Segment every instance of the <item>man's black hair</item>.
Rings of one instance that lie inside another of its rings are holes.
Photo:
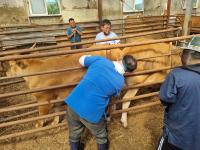
[[[130,72],[134,71],[137,67],[137,61],[133,56],[129,55],[125,55],[122,60],[124,68],[126,72]]]
[[[74,21],[74,18],[69,18],[69,22],[72,21]]]
[[[111,21],[107,19],[105,19],[101,22],[101,26],[108,25],[112,26],[111,25]]]

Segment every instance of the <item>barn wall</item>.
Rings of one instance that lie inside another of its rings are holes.
[[[29,23],[28,19],[28,15],[27,10],[25,6],[25,1],[23,0],[1,0],[0,3],[0,24],[27,24]]]
[[[95,0],[61,0],[62,13],[63,19],[65,22],[71,17],[75,18],[77,21],[81,22],[85,21],[89,21],[94,20],[92,21],[98,20],[98,10],[97,1]]]
[[[167,8],[167,0],[144,0],[144,10],[143,14],[146,16],[153,16],[162,15],[164,14],[164,10],[168,9]],[[172,0],[171,9],[171,15],[182,14],[186,13],[185,12],[184,8],[183,10],[184,0]],[[200,16],[200,0],[199,0],[198,7],[197,9],[193,9],[193,14],[195,14],[199,16]],[[142,15],[142,13],[138,13],[137,12],[129,14],[130,15]]]
[[[122,2],[121,4],[120,0],[115,0],[113,3],[113,0],[102,0],[103,6],[102,5],[103,9],[103,19],[122,19],[123,15],[122,10]]]
[[[98,6],[97,0],[60,0],[61,8],[61,15],[52,17],[53,16],[37,17],[29,17],[29,13],[28,0],[1,0],[0,3],[0,23],[1,25],[8,24],[26,24],[30,23],[43,24],[50,24],[54,23],[67,22],[68,18],[71,17],[75,18],[75,20],[79,22],[90,21],[97,21],[98,19]],[[122,9],[122,5],[121,0],[102,0],[103,4],[103,18],[113,19],[117,19],[121,18],[125,15],[143,15],[147,16],[158,15],[163,15],[165,8],[166,10],[167,4],[167,0],[144,0],[144,12],[140,13],[137,13],[123,14]],[[184,12],[183,5],[183,1],[185,0],[172,0],[171,14],[183,14]],[[200,2],[199,0],[199,5],[197,9],[193,9],[193,13],[197,14],[195,15],[200,15]]]

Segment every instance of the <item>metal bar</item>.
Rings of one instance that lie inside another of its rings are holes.
[[[84,52],[89,52],[101,50],[108,50],[118,48],[130,47],[142,45],[145,45],[159,43],[170,42],[180,40],[189,39],[195,36],[200,36],[200,34],[195,34],[197,35],[192,35],[177,37],[163,39],[155,40],[151,40],[140,42],[135,42],[126,44],[110,45],[99,48],[91,48],[79,49],[75,51],[71,50],[67,51],[63,50],[65,51],[51,52],[45,53],[33,54],[17,56],[8,56],[0,58],[0,61],[16,60],[23,59],[37,58],[46,57],[62,55],[72,54]]]
[[[154,30],[163,30],[166,28],[162,27],[158,27],[160,26],[156,27],[153,27],[143,28],[132,30],[125,30],[125,33],[129,33],[140,32],[144,32]]]
[[[15,125],[26,123],[27,123],[39,120],[50,118],[63,115],[67,113],[64,111],[61,112],[59,112],[51,114],[41,116],[37,117],[30,118],[26,119],[20,120],[9,122],[4,123],[0,124],[0,128],[6,127],[10,126]]]
[[[53,73],[57,73],[69,71],[76,70],[85,69],[82,67],[73,67],[75,68],[61,69],[49,71],[40,72],[32,73],[21,75],[14,76],[10,77],[0,77],[0,82],[2,80],[9,79],[13,79],[17,78],[26,77],[34,76],[48,74]]]
[[[126,19],[124,23],[125,25],[130,24],[137,24],[135,25],[143,23],[145,23],[143,24],[147,23],[145,24],[152,23],[160,21],[162,22],[168,20],[166,19],[162,19],[164,18],[160,19],[157,19],[144,21],[133,21],[135,22],[131,21],[126,21]]]
[[[4,113],[7,112],[20,110],[25,109],[32,108],[40,106],[47,105],[51,104],[60,103],[64,101],[64,99],[60,99],[62,100],[52,100],[49,102],[45,101],[47,102],[33,103],[35,104],[28,104],[23,106],[19,106],[7,108],[0,109],[0,113]]]
[[[137,85],[133,85],[125,87],[123,90],[133,89],[138,88],[149,86],[157,84],[160,84],[164,82],[164,80],[159,81],[151,82],[150,82],[138,84]]]
[[[11,92],[13,93],[0,94],[0,100],[2,100],[2,98],[6,98],[19,95],[29,94],[38,92],[42,92],[43,91],[56,89],[60,88],[64,88],[77,85],[79,83],[77,82],[73,82],[73,83],[58,85],[52,86],[45,88],[39,88],[28,90],[23,91]]]
[[[48,74],[53,73],[63,72],[67,71],[71,71],[75,70],[84,69],[83,67],[74,67],[76,68],[61,69],[48,71],[40,72],[33,73],[21,75],[14,76],[8,77],[0,77],[0,81],[2,80],[9,79],[13,79],[17,78],[26,77],[40,75]],[[151,57],[145,57],[137,59],[137,61],[140,61],[153,58],[162,57],[171,55],[175,55],[179,53],[173,53],[171,54],[167,54],[159,55]],[[137,72],[133,72],[135,73],[127,73],[130,75],[134,75],[136,73],[137,75]]]
[[[63,115],[67,112],[63,111],[62,112],[52,113],[54,114],[45,115],[37,117],[31,118],[20,120],[9,122],[0,124],[0,128],[6,127],[14,125],[23,124],[21,123],[26,123],[39,120],[50,118],[57,116]],[[113,102],[108,105],[110,105],[117,104],[130,101],[136,100],[149,97],[155,96],[159,95],[159,92],[152,92],[154,93],[145,94],[133,97],[133,98],[124,99]]]
[[[2,83],[1,82],[0,87],[3,86],[5,86],[18,83],[24,82],[24,80],[20,80],[16,81],[13,81]]]
[[[118,110],[117,110],[113,112],[111,112],[111,115],[121,114],[121,113],[135,110],[139,109],[143,109],[149,107],[155,106],[156,105],[160,105],[161,104],[160,101],[155,101],[157,102],[151,102],[147,104],[140,105],[131,107],[126,109]]]
[[[137,25],[125,26],[124,29],[128,29],[137,28],[146,27],[150,27],[154,26],[163,25],[163,23],[155,23],[151,24],[147,24]],[[112,29],[113,29],[113,28],[112,27]]]
[[[32,104],[38,102],[35,100],[28,100],[30,101],[25,101],[25,102],[13,105],[11,105],[5,108],[10,108],[14,107],[21,106],[29,104]]]
[[[19,115],[8,117],[0,121],[0,123],[6,122],[12,120],[22,117],[29,116],[27,115],[32,115],[38,112],[38,110],[33,110],[35,111],[30,111]]]
[[[158,72],[171,69],[171,67],[162,67],[164,68],[156,69],[148,70],[135,72],[131,73],[125,73],[124,77],[125,75],[125,77],[134,76],[142,75],[147,74]]]
[[[15,133],[7,135],[1,136],[0,137],[0,141],[8,139],[17,137],[31,134],[39,132],[48,130],[60,127],[65,127],[63,126],[67,127],[67,123],[65,121],[64,123],[60,123],[56,125],[53,125],[39,128],[26,131]]]
[[[80,82],[73,82],[71,83],[58,85],[46,87],[47,88],[38,88],[29,90],[21,91],[14,92],[10,93],[0,94],[0,100],[3,100],[1,99],[6,98],[14,96],[28,94],[32,93],[41,92],[43,91],[56,89],[60,88],[64,88],[77,85]],[[129,76],[138,75],[145,74],[146,72],[146,74],[150,73],[157,72],[168,69],[168,67],[165,67],[165,68],[152,70],[148,70],[135,73],[126,74],[125,76]]]
[[[67,44],[52,46],[41,47],[39,48],[30,49],[14,50],[6,52],[2,52],[1,51],[0,56],[10,55],[12,54],[25,53],[38,51],[54,49],[58,48],[69,47],[76,45],[92,44],[93,43],[102,42],[111,40],[124,39],[129,38],[142,36],[146,35],[157,34],[161,33],[170,32],[174,31],[181,30],[181,28],[173,28],[171,29],[161,30],[148,32],[135,34],[126,36],[122,36],[114,38],[104,39],[104,40],[88,41],[76,43]]]
[[[15,40],[30,39],[36,38],[51,37],[55,37],[64,36],[67,34],[61,33],[57,33],[54,35],[49,34],[43,35],[28,36],[14,37],[10,38],[8,37],[2,38],[2,41],[11,41]],[[64,28],[52,29],[54,28],[50,29],[46,29],[46,28],[34,30],[21,31],[19,32],[20,31],[15,31],[13,32],[14,35],[14,32],[16,33],[33,32],[41,32],[41,33],[45,31],[52,31],[65,30],[66,28],[65,26]],[[144,26],[145,27],[156,25],[159,23],[157,21],[156,24],[154,22],[150,22],[150,25],[148,22],[148,25],[142,22],[132,27],[139,28]],[[95,29],[94,31],[83,31],[84,34],[88,34],[95,33],[95,34],[100,31]],[[123,28],[116,27],[118,28],[113,27],[112,29],[114,30],[115,29],[120,30]],[[113,24],[112,26],[121,25],[119,24]],[[94,28],[100,26],[98,25],[96,26],[94,26]],[[1,36],[1,34],[3,35],[5,34],[0,33]],[[159,24],[162,25],[164,24]],[[9,34],[11,34],[10,32]]]
[[[66,122],[64,123],[60,123],[56,125],[53,125],[35,129],[30,130],[16,133],[11,134],[2,136],[0,138],[1,141],[4,140],[17,137],[31,134],[39,132],[48,130],[60,127],[64,127],[65,126],[66,128],[67,124]],[[155,106],[160,104],[160,102],[158,101],[154,102],[152,102],[147,104],[136,106],[126,109],[122,110],[118,110],[111,113],[111,115],[119,114],[119,113],[131,111],[139,109],[143,109],[149,107]]]
[[[132,29],[132,30],[127,32],[130,33],[135,33],[140,31],[144,31],[149,32],[147,31],[153,30],[148,28],[146,28],[148,29],[144,28],[146,26],[147,27],[155,28],[154,29],[156,31],[159,29],[159,30],[162,29],[166,29],[162,27],[163,28],[159,27],[161,28],[156,28],[154,27],[159,26],[164,24],[162,23],[163,24],[158,25],[160,24],[155,25],[157,24],[153,25],[150,24],[146,25],[147,24],[141,25],[141,27],[140,27],[137,25],[135,25],[137,29],[135,29],[135,31],[133,27],[127,27],[127,29]],[[68,41],[68,40],[67,36],[66,38],[59,39],[55,39],[56,42],[67,41]],[[89,35],[91,36],[86,36],[82,37],[82,39],[87,38],[92,38],[96,36],[97,35]],[[123,29],[116,28],[115,33],[120,34],[124,33],[122,32],[116,32],[119,30],[120,31]],[[113,27],[112,29],[114,30]],[[143,28],[142,27],[143,26],[144,26]]]
[[[8,108],[0,109],[0,113],[3,113],[13,111],[24,109],[31,108],[44,105],[59,103],[64,101],[64,99],[59,99],[61,100],[52,100],[49,102],[44,102],[32,104],[21,106],[14,107]],[[145,83],[129,86],[124,88],[123,90],[126,89],[126,90],[128,89],[139,88],[147,86],[150,86],[156,84],[160,84],[164,81],[162,80],[163,81],[159,81],[153,82]]]
[[[49,130],[55,128],[67,126],[67,125],[66,121],[65,123],[60,123],[56,125],[43,127],[41,128],[34,129],[26,131],[15,133],[7,135],[1,136],[0,139],[1,141],[4,140],[17,137],[31,134],[43,131]],[[143,109],[149,107],[155,106],[160,104],[160,102],[158,101],[154,102],[152,102],[147,104],[136,106],[126,109],[122,110],[118,110],[111,113],[111,115],[119,114],[119,113],[131,111],[139,109]]]
[[[41,27],[37,28],[29,29],[21,31],[16,31],[20,29],[18,29],[13,31],[11,31],[1,32],[0,35],[18,34],[23,33],[38,32],[46,33],[44,32],[47,31],[57,31],[62,30],[62,31],[66,29],[68,27],[66,26],[62,27],[61,27],[54,29],[56,28],[39,28]],[[61,34],[59,33],[60,34],[51,35],[39,36],[35,35],[34,37],[54,37],[66,35],[62,33]],[[96,25],[84,26],[86,27],[82,26],[80,27],[87,28],[94,28],[99,27],[99,24],[94,24]],[[143,21],[139,21],[141,22],[133,22],[135,23],[131,22],[136,25],[145,24],[145,22]],[[160,21],[163,21],[161,20],[156,21],[158,20],[151,21],[153,20],[149,21],[146,21],[146,23],[149,22],[147,23],[152,23]],[[120,25],[120,23],[112,23],[113,28],[114,27]],[[84,31],[82,32],[86,34],[89,33],[91,32],[89,31]],[[8,41],[6,40],[11,40],[7,38],[6,38],[2,40]],[[21,39],[23,38],[24,40],[24,37],[20,37],[16,39]],[[32,37],[27,37],[27,39],[34,38]],[[13,39],[12,37],[11,41]],[[96,31],[97,33],[97,30]]]
[[[136,96],[132,98],[128,98],[124,99],[126,98],[120,100],[116,100],[116,101],[110,103],[109,105],[112,105],[122,103],[131,101],[135,100],[139,100],[140,99],[149,97],[158,96],[159,94],[159,92],[154,92],[152,93],[144,94],[137,96]]]

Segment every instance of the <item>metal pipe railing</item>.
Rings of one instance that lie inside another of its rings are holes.
[[[66,114],[66,112],[64,111],[60,112],[59,112],[51,114],[40,116],[26,119],[20,120],[9,122],[4,123],[0,124],[0,128],[8,127],[9,126],[16,125],[20,124],[27,123],[40,120],[46,119],[54,117],[59,116]]]
[[[20,75],[7,77],[0,77],[0,81],[3,80],[8,79],[12,79],[24,77],[36,76],[37,75],[42,75],[54,73],[59,73],[68,71],[72,71],[76,70],[85,69],[84,67],[75,67],[73,68],[62,69],[47,71],[45,71],[32,73]],[[169,54],[164,54],[155,56],[149,57],[138,58],[137,61],[143,61],[145,60],[154,58],[167,56],[179,54],[177,53],[167,53]],[[134,75],[135,73],[126,73],[125,76],[132,75],[132,74]]]
[[[121,36],[114,38],[105,39],[101,40],[92,41],[88,41],[76,43],[72,43],[60,45],[52,46],[48,46],[37,48],[32,49],[28,49],[14,50],[6,52],[1,52],[0,55],[1,56],[17,54],[22,53],[26,53],[40,51],[61,48],[66,47],[70,47],[76,45],[92,44],[95,43],[108,41],[113,40],[124,39],[129,38],[142,36],[147,35],[163,33],[177,31],[182,29],[180,28],[174,28],[170,29],[162,30],[147,32],[134,34],[133,35]]]
[[[143,109],[149,107],[150,107],[161,104],[160,101],[155,101],[157,102],[151,102],[147,104],[140,105],[127,108],[128,109],[117,110],[113,112],[111,112],[111,115],[122,114],[120,113],[131,111],[138,109]]]
[[[134,46],[145,45],[159,43],[170,42],[174,41],[181,40],[189,39],[195,36],[200,36],[200,34],[195,34],[197,35],[192,35],[177,37],[163,39],[157,40],[152,40],[140,42],[136,42],[125,44],[112,45],[104,46],[100,48],[100,47],[95,48],[91,48],[79,49],[75,51],[73,50],[65,51],[51,52],[44,53],[32,54],[27,55],[13,56],[8,56],[2,57],[0,58],[0,62],[3,61],[16,60],[23,59],[38,58],[54,56],[63,55],[79,53],[84,52],[88,52],[106,50],[114,49],[119,48],[132,47]]]
[[[137,96],[136,96],[132,98],[126,98],[119,100],[115,100],[115,101],[110,103],[109,105],[112,105],[122,103],[131,101],[135,100],[139,100],[139,99],[151,97],[158,96],[159,94],[159,92],[151,92],[153,93],[144,94]]]
[[[64,88],[77,85],[80,82],[70,82],[72,83],[57,85],[51,86],[43,88],[29,89],[31,90],[19,91],[10,93],[0,94],[0,100],[4,99],[2,98],[7,98],[9,97],[21,95],[33,93],[40,92],[48,90],[51,90],[60,88]],[[136,74],[132,73],[131,73],[128,75],[126,76],[140,75],[147,74],[151,73],[158,72],[172,68],[170,67],[166,67],[164,68],[156,69],[152,70],[148,70],[135,73]]]
[[[35,129],[27,130],[29,131],[24,131],[16,133],[13,133],[8,135],[0,136],[0,141],[13,138],[21,136],[28,135],[35,133],[44,131],[60,127],[67,127],[67,123],[65,121],[64,123],[60,123],[56,125],[52,125],[48,126]],[[152,107],[160,104],[160,102],[158,101],[154,102],[151,102],[147,104],[143,104],[138,106],[134,106],[126,109],[118,110],[117,110],[113,112],[111,112],[111,115],[115,115],[123,112],[126,112],[134,110],[143,109],[148,107]]]
[[[60,123],[56,125],[53,125],[39,128],[35,129],[33,129],[26,131],[15,133],[7,135],[1,136],[0,137],[0,141],[8,139],[17,137],[31,134],[39,132],[48,130],[60,127],[65,127],[63,126],[67,127],[67,123],[65,121],[64,123]]]
[[[52,100],[47,102],[43,102],[31,104],[26,105],[22,106],[10,107],[12,108],[6,108],[0,109],[0,113],[4,113],[7,112],[20,110],[25,109],[32,108],[45,105],[51,104],[60,103],[64,101],[64,99],[59,99],[61,100]],[[160,81],[152,82],[139,84],[126,87],[122,90],[124,90],[136,88],[139,88],[148,86],[153,85],[160,84],[164,81],[162,80]],[[20,94],[22,93],[16,92],[11,95],[14,95],[15,93],[15,96]],[[23,91],[23,93],[27,93],[29,91]],[[47,89],[46,87],[45,90]]]
[[[17,119],[23,117],[31,115],[38,113],[38,110],[32,110],[34,111],[29,111],[25,113],[23,113],[19,115],[9,117],[5,118],[2,120],[0,120],[0,123],[7,122],[11,120]]]

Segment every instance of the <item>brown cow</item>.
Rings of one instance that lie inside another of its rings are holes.
[[[79,58],[83,53],[75,54],[65,56],[55,57],[49,58],[42,60],[33,59],[10,62],[11,66],[11,72],[17,74],[20,72],[23,74],[36,72],[40,71],[66,68],[70,68],[80,66],[78,62]],[[83,69],[78,71],[73,71],[61,73],[52,74],[48,75],[43,75],[31,77],[26,77],[24,78],[30,89],[45,87],[53,85],[65,84],[78,81],[81,79],[85,72]],[[153,44],[141,46],[126,48],[123,51],[124,54],[130,54],[137,58],[148,57],[169,53],[170,44],[161,43],[159,44]],[[62,98],[66,97],[73,88],[63,88],[65,89],[60,89],[49,91],[37,93],[33,94],[38,101],[39,102],[44,101],[48,101],[54,99]],[[137,71],[160,68],[163,67],[170,66],[169,57],[162,57],[153,59],[149,61],[139,61]],[[130,85],[140,83],[157,81],[158,80],[164,79],[167,72],[166,71],[162,72],[156,73],[149,75],[142,75],[135,77],[127,77],[127,84]],[[122,52],[118,49],[107,52],[105,51],[92,52],[90,53],[84,53],[85,55],[90,54],[94,55],[107,56],[112,60],[119,60],[122,56]],[[43,115],[47,114],[50,108],[50,104],[45,106],[39,106],[39,115]],[[139,89],[133,89],[127,91],[124,97],[127,98],[134,97]],[[124,127],[127,127],[127,113],[123,113],[121,120]],[[128,102],[123,104],[123,109],[128,108],[130,103]],[[58,117],[54,119],[53,123],[58,123]],[[37,126],[42,126],[43,122],[41,120]]]
[[[31,59],[23,60],[11,61],[9,62],[10,66],[10,69],[7,74],[8,75],[26,74],[38,72],[54,70],[72,68],[77,67],[81,67],[78,60],[79,60],[80,56],[85,55],[98,55],[103,56],[116,61],[121,59],[123,55],[122,56],[122,51],[119,49],[115,49],[111,51],[104,51],[106,50],[101,51],[91,52],[72,54],[64,56],[54,57],[42,59]],[[24,77],[25,80],[27,85],[28,85],[29,89],[42,88],[50,86],[65,84],[67,84],[80,81],[85,72],[85,68],[81,70],[76,70],[58,73],[49,74],[33,76],[29,77]],[[38,102],[49,102],[50,100],[61,99],[65,98],[70,92],[73,88],[72,87],[68,87],[68,88],[57,89],[44,91],[43,92],[35,93],[32,94]],[[49,113],[49,111],[52,107],[52,105],[48,104],[50,105],[46,105],[40,106],[38,107],[39,111],[39,115],[45,115]],[[56,125],[59,121],[59,117],[55,117],[53,122],[51,123]],[[42,126],[44,125],[44,121],[39,121],[36,125],[36,127]],[[100,47],[105,45],[97,45],[94,47]],[[59,111],[56,108],[55,111]]]

